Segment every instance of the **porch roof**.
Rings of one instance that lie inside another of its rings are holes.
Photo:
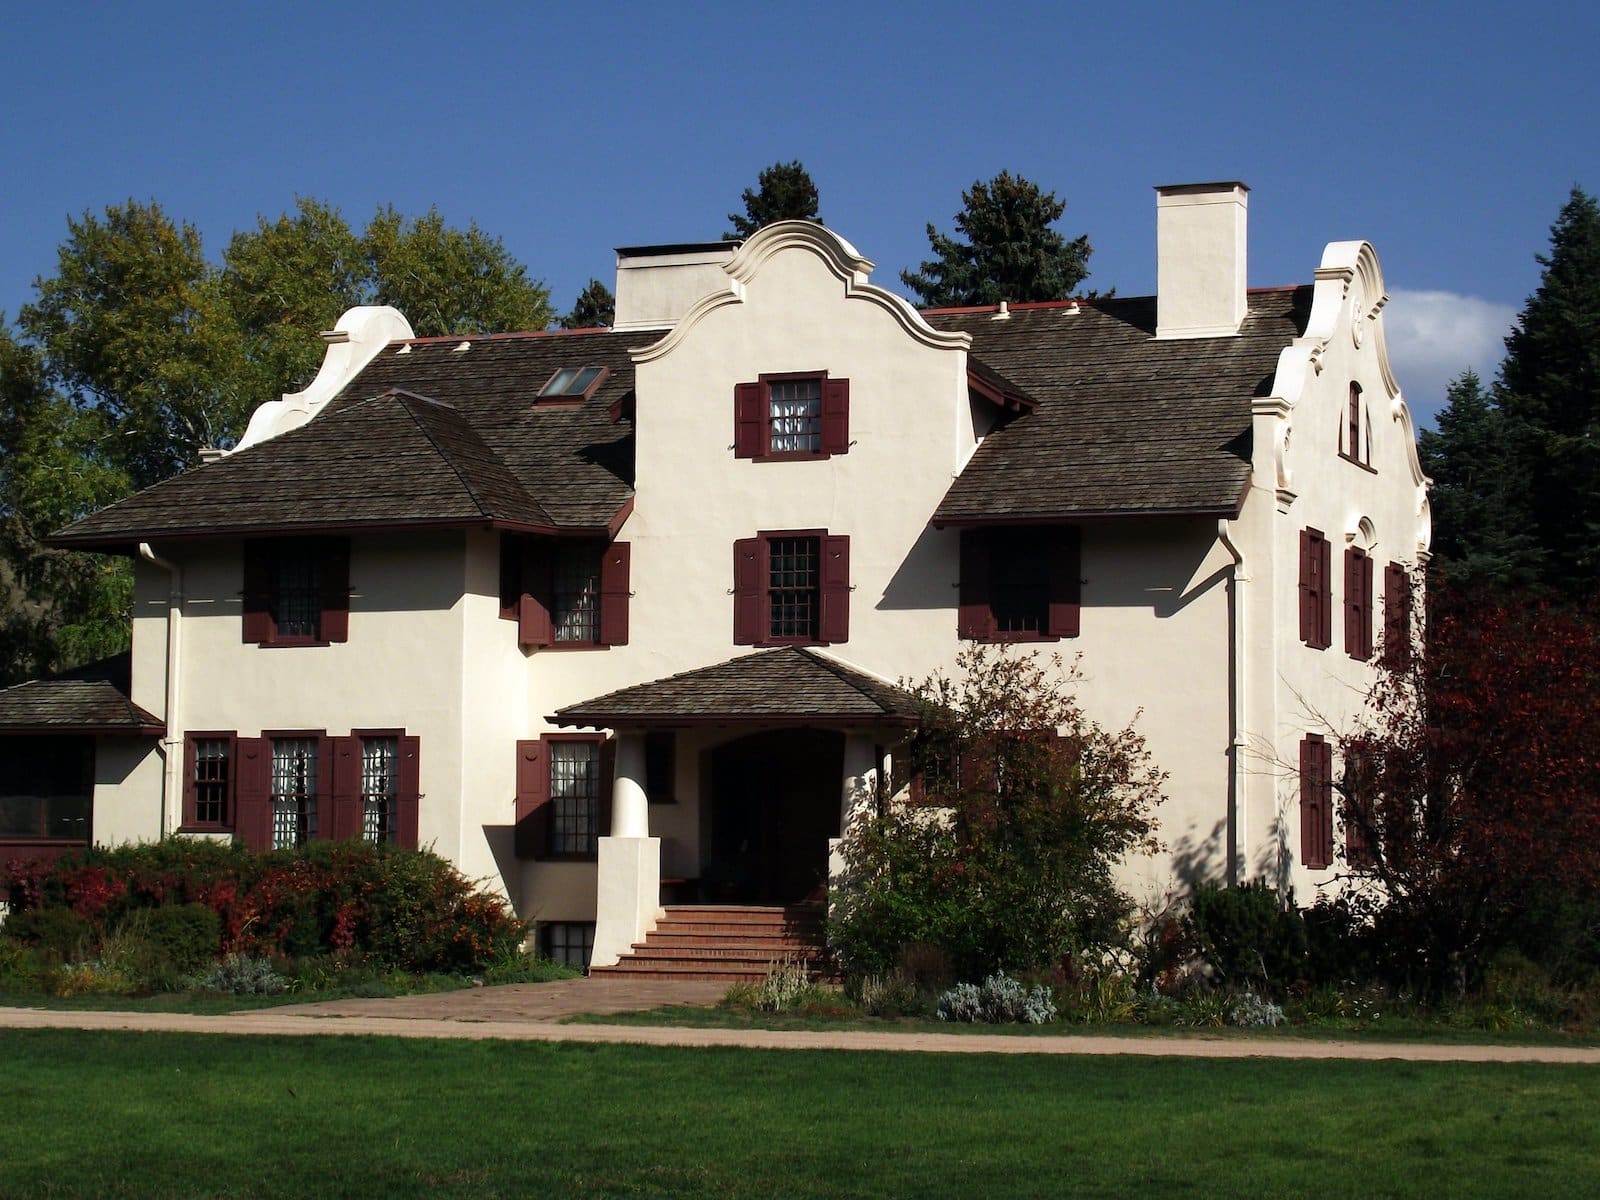
[[[734,722],[793,724],[840,721],[915,725],[919,715],[919,705],[912,693],[811,648],[788,647],[753,654],[616,691],[562,708],[549,719],[556,725],[609,728],[646,725],[723,724]]]
[[[110,734],[140,736],[158,736],[165,732],[162,720],[131,701],[128,696],[130,655],[122,654],[53,677],[30,681],[0,690],[0,735],[47,734]]]

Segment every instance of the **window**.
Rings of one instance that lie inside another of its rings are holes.
[[[91,836],[94,746],[92,737],[58,736],[0,737],[0,840],[25,839],[70,840],[87,844]]]
[[[592,648],[627,644],[629,633],[628,610],[631,564],[630,544],[620,542],[562,541],[509,534],[502,536],[500,617],[518,622],[518,642],[525,647]]]
[[[1319,530],[1308,528],[1300,532],[1299,608],[1299,636],[1306,645],[1316,649],[1325,649],[1331,645],[1331,545]]]
[[[735,390],[735,456],[761,461],[823,458],[848,452],[849,380],[829,378],[826,373],[764,374],[756,382],[739,384]]]
[[[1362,455],[1362,390],[1359,384],[1350,382],[1345,418],[1340,440],[1341,444],[1340,452],[1342,457],[1359,464],[1365,464],[1371,457]]]
[[[361,839],[374,844],[391,844],[397,841],[398,823],[398,739],[393,737],[361,738],[361,782],[360,793],[362,820]]]
[[[541,953],[551,961],[574,967],[588,967],[591,958],[595,927],[593,923],[549,922],[539,925],[539,938]]]
[[[1373,761],[1369,751],[1353,749],[1346,754],[1344,773],[1341,788],[1346,860],[1351,869],[1362,869],[1375,865],[1368,832],[1374,818]]]
[[[1331,864],[1333,856],[1332,767],[1332,747],[1320,735],[1309,734],[1300,742],[1300,800],[1301,856],[1304,865],[1312,869],[1325,869]]]
[[[303,645],[342,642],[348,639],[349,580],[348,576],[349,542],[335,537],[245,541],[243,550],[244,574],[242,641],[262,645]]]
[[[520,857],[547,858],[593,858],[597,854],[599,837],[608,820],[611,746],[603,737],[584,734],[547,734],[542,739],[517,742],[515,853]]]
[[[278,737],[271,739],[271,761],[272,849],[297,847],[318,838],[319,737]]]
[[[539,402],[557,402],[580,403],[591,395],[609,376],[609,368],[591,365],[580,367],[564,367],[557,370],[536,394]]]
[[[227,830],[233,828],[234,791],[236,782],[234,764],[234,734],[191,732],[185,736],[185,808],[182,827],[187,830]]]
[[[980,527],[961,531],[958,631],[960,637],[987,642],[1050,640],[1079,635],[1081,606],[1081,538],[1076,527]]]
[[[1349,547],[1345,555],[1345,650],[1349,656],[1359,661],[1366,661],[1371,658],[1373,650],[1373,582],[1372,559],[1358,547]]]
[[[420,793],[420,739],[400,729],[356,730],[345,736],[327,736],[321,731],[265,732],[260,738],[215,734],[193,734],[197,749],[204,741],[227,739],[231,756],[229,769],[234,801],[233,829],[245,846],[256,850],[298,846],[314,840],[363,840],[410,849],[417,848]]]
[[[848,641],[849,567],[849,539],[819,530],[765,532],[734,542],[734,643],[756,645],[826,645]]]
[[[1404,670],[1410,666],[1412,655],[1412,629],[1411,614],[1413,599],[1410,574],[1402,563],[1391,562],[1386,565],[1384,577],[1384,631],[1383,654],[1385,664],[1394,670]]]

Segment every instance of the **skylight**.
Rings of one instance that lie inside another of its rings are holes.
[[[586,366],[579,368],[569,367],[558,369],[538,393],[540,398],[583,397],[591,390],[604,369],[598,366]]]

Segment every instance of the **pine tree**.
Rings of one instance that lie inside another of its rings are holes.
[[[615,299],[609,288],[600,280],[591,278],[577,298],[571,311],[560,318],[559,324],[562,329],[580,329],[611,326],[615,319]]]
[[[1600,571],[1600,205],[1576,186],[1551,229],[1551,252],[1538,258],[1544,269],[1539,288],[1528,300],[1507,342],[1507,355],[1501,369],[1498,402],[1506,415],[1535,429],[1538,460],[1531,476],[1534,530],[1546,556],[1545,582],[1558,592],[1577,599],[1592,594]]]
[[[748,237],[762,227],[781,220],[798,219],[823,224],[818,214],[819,198],[816,186],[800,161],[796,160],[786,163],[776,163],[759,172],[757,189],[744,188],[741,198],[745,208],[745,214],[729,213],[728,218],[734,229],[723,236],[730,240]]]
[[[1050,226],[1064,214],[1066,203],[1027,179],[1003,171],[989,182],[978,181],[962,195],[964,210],[955,216],[956,228],[966,241],[940,233],[931,223],[926,230],[935,257],[922,263],[919,272],[902,271],[901,280],[917,294],[923,306],[944,307],[1067,299],[1088,274],[1087,261],[1092,249],[1085,234],[1069,241]]]

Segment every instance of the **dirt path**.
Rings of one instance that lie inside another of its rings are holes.
[[[722,995],[723,985],[643,984],[604,980],[572,980],[553,984],[519,985],[378,1000],[343,1000],[215,1016],[182,1014],[0,1008],[0,1027],[216,1033],[238,1035],[351,1035],[657,1045],[960,1053],[1145,1056],[1567,1063],[1600,1065],[1600,1047],[1473,1045],[1190,1036],[1182,1037],[1028,1036],[929,1032],[756,1030],[556,1023],[572,1014],[631,1011],[669,1003],[710,1004]]]

